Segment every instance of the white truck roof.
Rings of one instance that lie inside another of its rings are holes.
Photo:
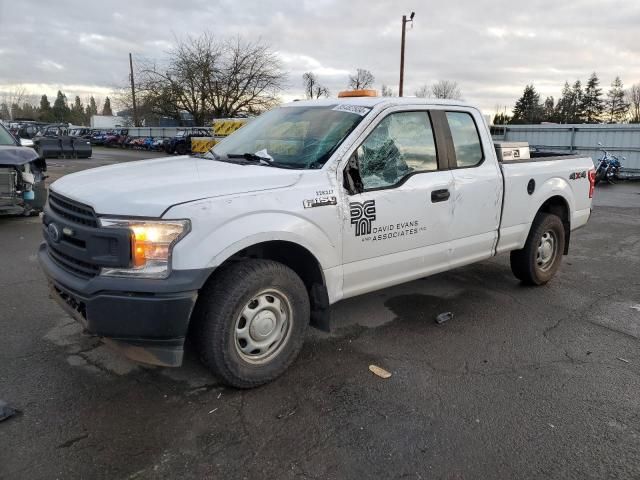
[[[372,108],[375,106],[381,107],[385,105],[433,105],[462,106],[477,109],[472,105],[462,101],[446,99],[444,100],[427,98],[411,97],[376,97],[364,96],[362,97],[349,97],[335,98],[337,97],[308,100],[301,100],[287,103],[283,105],[284,107],[303,106],[328,106],[338,104],[344,104],[368,107]]]

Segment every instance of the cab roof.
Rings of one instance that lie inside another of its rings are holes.
[[[343,104],[368,107],[370,108],[377,107],[382,107],[394,105],[434,105],[457,106],[475,108],[474,106],[462,101],[445,99],[444,100],[427,98],[411,97],[376,97],[365,96],[359,97],[326,98],[309,100],[301,100],[287,103],[282,106],[286,107],[307,106],[329,106],[339,104]]]

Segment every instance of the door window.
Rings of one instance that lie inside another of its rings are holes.
[[[428,113],[423,111],[394,113],[384,118],[375,128],[357,150],[360,174],[364,189],[368,190],[393,186],[412,173],[433,171],[437,171],[437,158],[434,137]]]
[[[461,168],[478,166],[483,160],[483,153],[477,129],[474,121],[471,115],[465,112],[447,112],[446,114],[451,133],[455,151],[457,163],[457,167]]]

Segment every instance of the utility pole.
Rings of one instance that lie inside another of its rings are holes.
[[[415,12],[412,12],[408,20],[406,15],[402,15],[402,28],[401,43],[400,66],[400,70],[399,93],[399,97],[403,96],[404,69],[404,62],[405,40],[406,25],[408,22],[412,22],[415,15]]]
[[[132,56],[129,52],[130,74],[130,79],[132,95],[133,113],[134,127],[138,127],[138,122],[136,102],[135,95],[135,89],[134,76],[132,62]]]

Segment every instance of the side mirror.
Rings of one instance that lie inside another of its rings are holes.
[[[33,140],[24,138],[20,138],[20,145],[23,147],[34,147],[34,143]]]
[[[357,151],[356,149],[351,156],[343,172],[343,183],[344,187],[350,195],[355,195],[363,192],[364,190],[363,184],[360,173],[360,164]]]

